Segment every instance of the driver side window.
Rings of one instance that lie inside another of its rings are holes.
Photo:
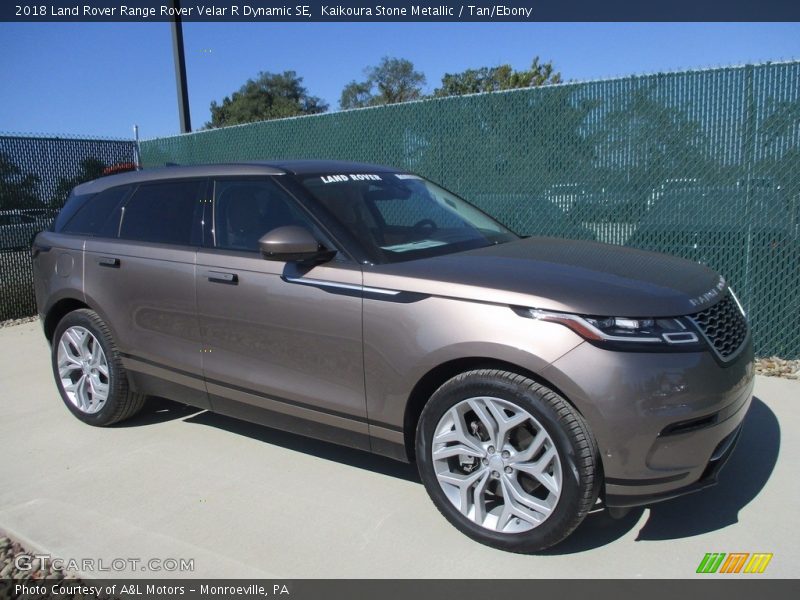
[[[304,226],[310,230],[314,231],[308,220],[291,197],[275,183],[270,180],[221,179],[214,182],[214,232],[217,248],[242,251],[258,251],[258,241],[263,235],[276,228],[291,225]]]

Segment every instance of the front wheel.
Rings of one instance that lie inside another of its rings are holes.
[[[52,351],[52,365],[58,389],[67,408],[81,421],[96,426],[107,426],[131,417],[144,405],[145,396],[129,389],[127,375],[107,324],[94,312],[87,309],[80,309],[67,314],[59,323],[54,333]]]
[[[423,410],[417,429],[416,452],[421,477],[435,505],[454,526],[475,540],[493,547],[514,552],[534,552],[550,547],[566,538],[580,523],[596,501],[599,488],[599,469],[596,445],[587,424],[571,405],[553,391],[523,376],[501,370],[475,370],[456,376],[438,389]]]

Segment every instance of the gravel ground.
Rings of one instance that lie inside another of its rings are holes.
[[[21,555],[30,556],[34,554],[23,547],[0,531],[0,600],[9,600],[13,598],[28,600],[55,598],[66,600],[119,600],[114,596],[110,596],[104,590],[98,595],[91,593],[71,592],[77,586],[87,587],[93,585],[78,578],[73,574],[54,568],[49,563],[46,568],[42,568],[39,559],[34,559],[31,563],[32,568],[28,570],[16,569],[15,558]],[[26,585],[29,589],[43,586],[49,593],[55,585],[59,589],[65,588],[70,593],[51,593],[41,594],[35,593],[17,594],[14,589],[17,584]]]
[[[21,570],[16,567],[15,562],[16,557],[22,555],[30,555],[31,553],[27,551],[18,543],[0,534],[0,579],[5,580],[9,579],[38,581],[43,580],[56,582],[67,578],[67,574],[60,570],[54,570],[50,564],[45,570],[40,567],[38,559],[33,562],[31,570]],[[69,579],[73,582],[73,577]]]
[[[90,585],[73,575],[54,568],[48,563],[47,568],[41,568],[39,559],[34,559],[31,564],[32,568],[28,570],[17,569],[15,565],[15,558],[21,555],[30,556],[35,554],[25,549],[18,543],[0,532],[0,600],[15,598],[30,600],[50,598],[57,598],[61,600],[117,600],[104,592],[98,596],[90,593],[76,593],[16,594],[14,587],[18,584],[26,585],[30,588],[44,586],[47,591],[53,590],[54,584],[58,588],[64,587],[71,592],[74,586],[86,586]]]
[[[777,357],[772,357],[768,358],[756,359],[756,372],[761,375],[779,377],[796,380],[800,378],[800,359],[796,360],[788,360]]]
[[[3,321],[0,321],[0,328],[9,327],[31,322],[36,321],[39,317],[35,315],[33,316],[26,317],[15,319],[11,319]]]

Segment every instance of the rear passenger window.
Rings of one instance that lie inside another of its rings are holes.
[[[103,191],[89,198],[77,211],[62,228],[61,232],[83,234],[102,237],[116,237],[119,224],[119,213],[117,209],[130,190],[130,186],[120,186]]]
[[[124,239],[166,244],[191,245],[195,211],[200,190],[204,181],[182,181],[140,185],[124,207],[119,237]]]
[[[65,226],[72,218],[86,203],[92,196],[90,195],[76,195],[73,190],[70,194],[61,210],[59,212],[53,224],[53,231],[58,232],[62,232]]]

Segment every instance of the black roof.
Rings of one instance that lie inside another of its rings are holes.
[[[261,161],[181,166],[171,166],[133,171],[107,176],[78,185],[75,189],[75,194],[94,194],[114,186],[162,180],[204,177],[234,176],[295,175],[352,173],[402,173],[406,170],[378,165],[344,161],[322,160],[285,160],[283,161]]]

